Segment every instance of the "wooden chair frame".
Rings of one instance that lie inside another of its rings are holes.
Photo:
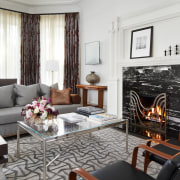
[[[143,144],[139,144],[141,145],[136,146],[133,151],[132,159],[132,163],[131,163],[133,167],[135,167],[137,170],[136,165],[138,153],[139,148],[141,148],[145,150],[146,150],[144,162],[144,169],[145,167],[145,162],[146,164],[149,160],[149,153],[152,153],[166,159],[173,159],[177,154],[173,156],[166,154],[155,149],[149,146]],[[86,180],[99,180],[92,175],[83,169],[81,168],[77,168],[73,170],[72,170],[69,175],[69,180],[76,180],[77,176],[78,175],[79,175],[85,179]]]
[[[161,144],[170,148],[176,149],[176,150],[180,151],[180,146],[174,145],[167,142],[169,140],[162,141],[164,140],[155,139],[152,139],[148,140],[146,145],[149,147],[151,146],[151,142],[155,142],[156,143]],[[144,172],[148,172],[147,171],[148,166],[151,161],[149,158],[149,153],[147,150],[145,153],[144,171]],[[172,156],[167,154],[164,157],[160,156],[161,157],[167,160],[170,159],[171,159],[175,156],[179,154],[180,152]],[[180,132],[179,135],[178,141],[180,142]]]

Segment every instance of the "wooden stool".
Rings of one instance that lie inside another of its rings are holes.
[[[7,163],[8,161],[8,156],[7,158],[8,152],[8,147],[7,142],[2,138],[4,137],[0,136],[0,180],[6,180],[6,178],[3,173],[2,168],[3,168],[3,164]]]

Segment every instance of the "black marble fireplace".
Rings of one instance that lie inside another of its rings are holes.
[[[136,132],[146,136],[159,138],[164,139],[173,137],[177,138],[180,130],[180,65],[165,65],[161,66],[154,66],[132,67],[124,67],[123,70],[123,117],[129,119],[130,131]],[[165,98],[161,104],[160,111],[159,109],[159,105],[154,105],[156,106],[152,108],[155,98],[164,94]],[[141,106],[145,109],[143,111],[140,107],[140,113],[138,114],[133,105]],[[148,112],[151,115],[148,118]],[[137,98],[134,94],[137,94]],[[133,97],[132,92],[134,92]],[[137,103],[140,102],[140,105]]]

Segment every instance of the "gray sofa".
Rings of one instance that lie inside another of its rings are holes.
[[[46,85],[42,84],[36,84],[28,86],[16,85],[17,84],[10,85],[6,85],[9,83],[3,83],[3,86],[1,86],[1,79],[0,82],[0,131],[0,135],[4,136],[4,137],[8,136],[15,135],[17,130],[17,121],[20,121],[24,119],[21,115],[22,108],[27,104],[31,104],[32,103],[32,99],[36,97],[43,96],[46,98],[50,97],[50,87]],[[78,107],[82,105],[80,104],[71,104],[67,105],[53,105],[60,114],[64,113],[75,112],[77,108]],[[56,83],[55,85],[51,86],[56,89],[59,87]]]

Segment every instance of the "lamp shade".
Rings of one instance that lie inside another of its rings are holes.
[[[46,62],[46,67],[45,65],[46,71],[58,71],[59,69],[59,65],[58,61],[52,60],[50,60]]]

